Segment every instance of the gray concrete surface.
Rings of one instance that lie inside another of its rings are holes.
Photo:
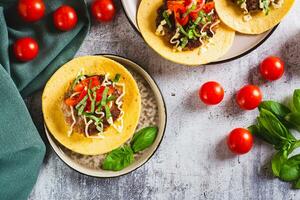
[[[159,149],[149,162],[139,169],[127,175],[118,178],[108,179],[98,179],[85,176],[74,171],[64,164],[49,147],[45,160],[35,187],[29,199],[33,200],[100,199],[157,199],[161,200],[204,199],[238,200],[245,199],[276,199],[293,200],[300,199],[300,191],[292,190],[290,184],[282,182],[272,177],[268,163],[273,149],[257,139],[252,151],[246,155],[240,156],[234,156],[228,151],[224,140],[229,131],[236,127],[245,127],[254,122],[257,111],[242,112],[238,109],[233,98],[236,90],[245,84],[252,83],[260,85],[266,99],[284,100],[291,95],[294,88],[300,88],[300,4],[298,0],[293,9],[270,38],[261,46],[251,53],[237,60],[223,64],[205,66],[192,68],[174,64],[163,59],[150,49],[130,25],[124,14],[119,1],[116,0],[118,8],[117,16],[113,22],[105,24],[93,23],[91,30],[84,43],[78,52],[78,56],[100,53],[109,53],[124,56],[137,62],[147,69],[158,83],[165,98],[168,112],[168,124],[164,139]],[[257,70],[258,61],[271,54],[279,55],[286,61],[286,74],[282,79],[273,83],[267,83],[261,80]],[[197,93],[200,85],[209,80],[220,81],[226,90],[225,100],[218,106],[208,108],[199,102]],[[42,135],[42,115],[40,105],[40,92],[27,100],[27,104]]]

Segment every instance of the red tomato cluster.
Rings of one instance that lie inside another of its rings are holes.
[[[261,91],[259,87],[254,85],[245,85],[237,92],[236,97],[236,102],[239,107],[244,110],[252,110],[258,107],[262,100],[263,96]],[[241,128],[237,128],[232,131],[229,135],[227,142],[229,149],[233,152],[237,154],[242,154],[246,153],[252,149],[253,139],[251,133],[246,129]],[[272,81],[277,80],[283,76],[284,72],[284,62],[280,58],[273,56],[269,56],[262,61],[259,66],[259,70],[261,75],[265,80]],[[208,105],[215,105],[220,103],[223,99],[224,95],[224,91],[222,86],[218,82],[210,81],[205,83],[200,87],[199,92],[199,96],[202,102]]]
[[[25,22],[36,22],[42,19],[45,15],[46,7],[43,0],[19,0],[17,7],[19,15]],[[77,14],[75,10],[70,6],[66,5],[62,5],[54,11],[53,16],[53,23],[56,28],[61,31],[69,31],[76,27],[78,20]],[[34,38],[27,37],[17,39],[13,45],[13,51],[15,56],[18,60],[23,62],[33,60],[38,55],[39,47],[37,42]],[[115,14],[115,8],[113,0],[95,0],[91,5],[91,12],[97,21],[108,21],[112,20]]]

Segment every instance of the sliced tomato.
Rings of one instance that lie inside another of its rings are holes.
[[[215,4],[212,0],[212,2],[206,3],[203,7],[204,12],[207,13],[211,12],[212,8],[213,10],[215,6]]]
[[[102,100],[102,95],[105,88],[106,87],[102,86],[97,90],[96,91],[96,102],[98,102]]]
[[[76,92],[80,92],[84,89],[85,85],[83,83],[79,83],[76,85],[75,86],[73,90]]]
[[[174,11],[175,8],[179,6],[185,7],[185,0],[176,0],[178,1],[174,0],[169,0],[171,1],[167,1],[167,8],[172,11]]]
[[[112,94],[113,94],[114,90],[115,91],[114,87],[110,86],[108,91],[107,96],[108,96]]]
[[[183,6],[176,6],[178,7],[174,7],[174,11],[175,21],[178,23],[182,26],[186,25],[188,23],[189,19],[189,15],[185,16],[183,15],[186,13],[187,9]]]
[[[78,98],[78,103],[86,96],[88,92],[87,88],[84,88],[80,94]]]
[[[86,104],[86,106],[84,110],[86,111],[84,112],[90,112],[91,110],[91,102],[89,98],[88,97]]]
[[[190,14],[194,15],[192,14],[198,14],[198,12],[202,10],[202,9],[205,4],[205,0],[197,0],[197,4],[196,9],[190,12]]]
[[[79,101],[75,98],[67,98],[65,101],[65,103],[69,106],[75,106],[78,102]]]
[[[81,82],[84,86],[90,86],[90,89],[92,89],[92,88],[100,85],[100,82],[98,77],[96,76],[92,76],[94,77],[90,77],[86,79]],[[90,84],[91,82],[91,86]]]

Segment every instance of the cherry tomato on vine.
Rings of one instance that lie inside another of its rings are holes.
[[[94,0],[91,5],[91,12],[93,17],[98,21],[103,22],[107,22],[112,20],[114,16],[116,11],[115,10],[115,6],[113,1],[111,0]]]
[[[202,85],[199,91],[199,96],[202,102],[208,105],[214,105],[218,104],[223,100],[224,94],[224,89],[218,82],[210,81]]]
[[[44,0],[19,0],[18,5],[18,12],[22,19],[27,22],[34,22],[40,20],[45,14],[45,5],[43,1]]]
[[[256,108],[257,107],[258,107],[262,100],[262,93],[258,86],[252,85],[246,85],[238,91],[236,98],[236,101],[240,108],[246,110],[251,110]]]
[[[250,151],[253,145],[253,138],[251,133],[247,129],[241,128],[237,128],[233,130],[232,130],[229,135],[227,139],[227,143],[228,147],[233,153],[240,154],[244,154]]]
[[[280,58],[273,56],[269,56],[262,61],[259,68],[261,74],[264,79],[271,81],[277,80],[281,78],[284,73],[284,63]]]
[[[76,12],[71,6],[63,5],[56,9],[56,10],[53,15],[53,21],[56,28],[62,31],[68,31],[72,29],[76,26],[78,20]]]
[[[13,46],[13,51],[16,58],[20,61],[28,61],[32,60],[38,55],[39,49],[38,43],[32,38],[28,37],[23,37],[25,38],[21,38],[16,41]]]

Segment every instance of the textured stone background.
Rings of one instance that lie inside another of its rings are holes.
[[[126,18],[119,2],[117,0],[118,14],[112,23],[104,24],[94,23],[87,38],[79,51],[77,55],[88,55],[98,53],[110,53],[127,57],[137,62],[150,72],[158,83],[165,98],[168,112],[168,121],[167,130],[163,141],[159,149],[149,162],[139,169],[127,175],[118,178],[108,179],[98,179],[85,176],[74,171],[64,164],[49,147],[37,183],[30,197],[31,200],[62,199],[171,199],[220,199],[225,200],[256,199],[300,199],[300,191],[290,189],[291,185],[280,181],[271,176],[268,163],[273,151],[271,147],[257,140],[252,151],[244,156],[234,156],[228,150],[224,140],[228,132],[235,127],[246,127],[254,121],[257,111],[243,112],[236,107],[233,96],[238,88],[245,84],[250,83],[258,84],[263,91],[265,99],[274,99],[282,101],[289,97],[295,88],[300,88],[300,4],[298,0],[292,10],[271,37],[260,47],[248,55],[229,63],[191,68],[174,64],[165,60],[159,56],[148,47],[130,25]],[[282,79],[273,83],[266,83],[261,80],[257,72],[258,61],[271,54],[281,56],[286,62],[286,74]],[[199,102],[197,92],[200,85],[209,80],[220,81],[226,90],[225,100],[218,106],[208,108]],[[27,104],[42,135],[42,115],[40,105],[40,92],[27,100]],[[176,96],[171,96],[172,92]]]

